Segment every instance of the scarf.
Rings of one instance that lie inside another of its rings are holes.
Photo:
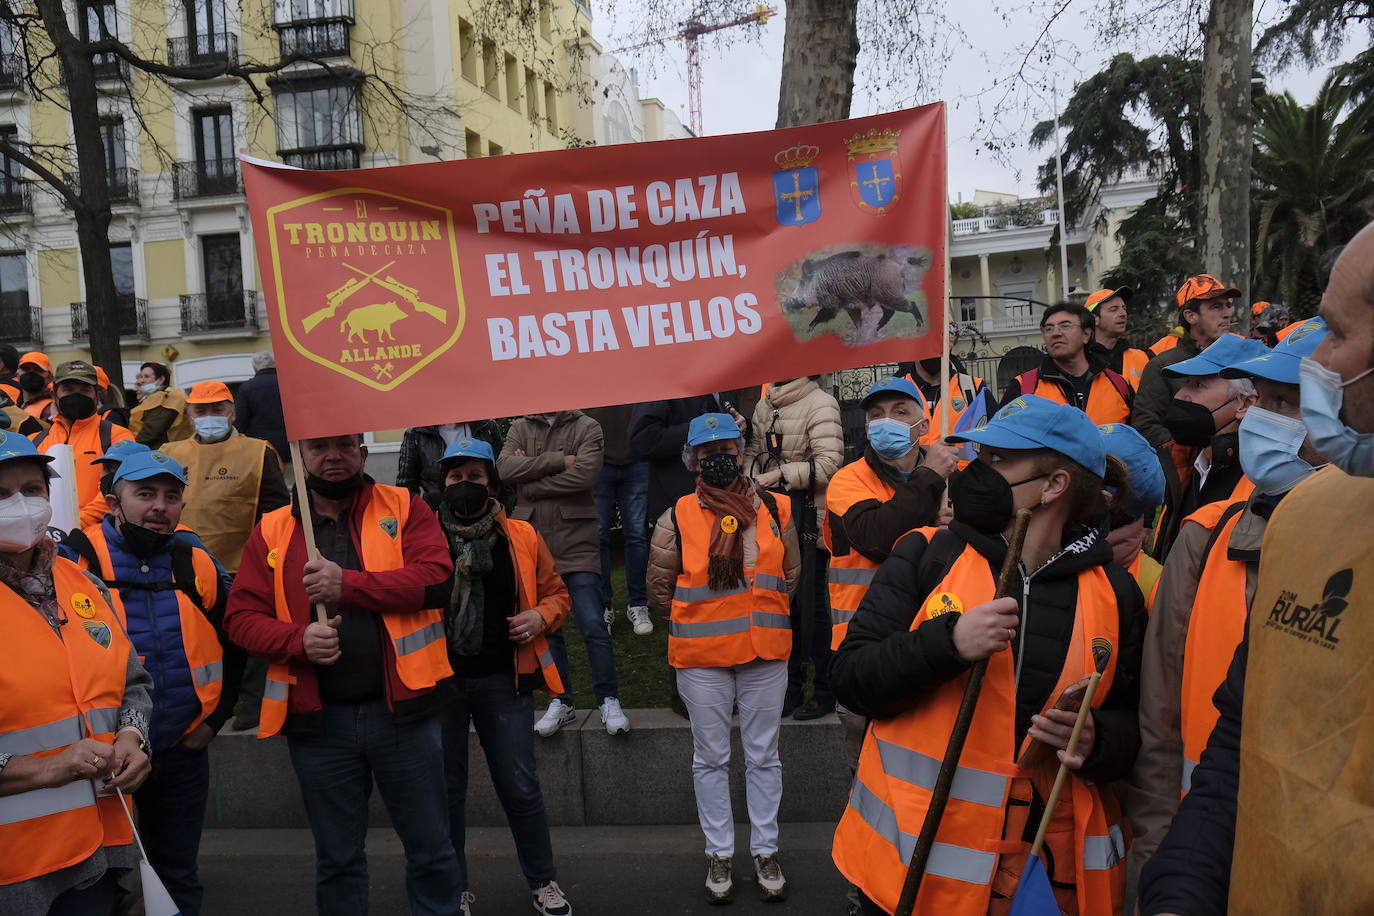
[[[712,527],[709,547],[708,582],[710,588],[717,590],[731,589],[745,584],[742,534],[754,525],[757,511],[753,499],[754,484],[742,475],[725,489],[710,486],[698,478],[696,492],[701,504],[715,516],[715,523]]]
[[[484,590],[483,577],[493,569],[493,551],[499,536],[495,522],[502,505],[495,500],[489,500],[484,514],[474,521],[466,523],[459,520],[445,502],[440,504],[438,516],[447,537],[455,568],[454,586],[444,620],[450,652],[460,656],[474,656],[480,652],[483,639],[484,607]]]
[[[0,584],[12,590],[42,614],[51,626],[57,627],[66,620],[57,603],[52,567],[57,545],[50,537],[42,536],[34,546],[29,568],[21,571],[0,556]]]

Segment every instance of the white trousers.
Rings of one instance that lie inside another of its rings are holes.
[[[732,707],[738,706],[742,747],[745,759],[746,800],[751,828],[750,849],[752,856],[778,852],[778,814],[782,791],[782,770],[778,748],[781,713],[787,682],[786,660],[756,660],[747,664],[720,668],[683,668],[677,670],[678,689],[689,711],[694,744],[693,779],[700,824],[706,839],[706,854],[730,857],[734,854],[735,836],[729,785]]]

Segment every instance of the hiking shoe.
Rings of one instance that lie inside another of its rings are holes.
[[[775,854],[766,854],[753,856],[756,870],[756,875],[762,899],[767,902],[783,901],[786,897],[788,888]]]
[[[545,713],[535,725],[535,732],[543,737],[549,737],[557,733],[561,728],[574,722],[576,718],[574,708],[570,705],[564,703],[559,699],[555,698],[550,703]]]
[[[460,897],[460,911],[461,916],[471,916],[471,905],[475,900],[475,895],[469,891],[463,891]]]
[[[613,625],[616,614],[614,607],[610,604],[603,605],[603,619],[608,629]]]
[[[633,626],[634,635],[643,636],[652,634],[654,627],[648,606],[632,606],[628,608],[628,616]]]
[[[729,857],[712,855],[708,857],[708,871],[705,883],[706,896],[709,903],[718,905],[729,903],[733,894],[732,861]]]
[[[618,699],[613,697],[608,697],[600,704],[600,715],[609,735],[614,735],[630,731],[630,723],[622,708]]]
[[[546,916],[572,916],[572,907],[559,886],[555,881],[550,881],[533,892],[533,904],[535,911]]]

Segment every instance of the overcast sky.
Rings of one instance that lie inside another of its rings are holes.
[[[1047,90],[1040,99],[1024,89],[994,127],[998,133],[1019,138],[1017,145],[998,158],[981,147],[989,128],[980,122],[1001,96],[1008,76],[1016,72],[1024,49],[1044,27],[1045,11],[1035,2],[1006,7],[993,0],[955,0],[946,6],[947,13],[964,32],[963,40],[952,41],[952,55],[938,87],[929,97],[914,98],[911,88],[879,91],[869,86],[862,54],[851,115],[861,116],[941,99],[950,103],[950,199],[969,198],[975,188],[1034,195],[1036,167],[1048,153],[1026,149],[1023,139],[1036,122],[1053,116]],[[715,135],[772,128],[775,122],[784,30],[785,3],[775,2],[780,14],[761,28],[754,25],[731,28],[729,42],[710,36],[702,38],[704,134]],[[1146,47],[1100,47],[1091,0],[1074,0],[1049,31],[1056,52],[1050,61],[1037,65],[1047,89],[1051,73],[1059,87],[1061,105],[1075,82],[1093,74],[1114,54],[1125,50],[1140,55],[1161,49]],[[680,41],[659,47],[618,54],[623,63],[640,71],[642,96],[660,98],[688,124],[686,51]],[[608,51],[643,39],[633,31],[642,26],[625,18],[625,3],[617,4],[619,12],[608,12],[607,0],[595,0],[594,33]],[[1326,72],[1311,73],[1296,70],[1270,77],[1270,90],[1288,89],[1304,104],[1309,104]],[[1277,0],[1257,0],[1257,20],[1274,16]]]

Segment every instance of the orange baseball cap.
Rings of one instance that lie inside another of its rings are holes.
[[[110,386],[108,375],[104,369],[97,365],[95,368],[98,386],[101,388],[109,388]]]
[[[1260,316],[1264,309],[1270,305],[1270,303],[1266,301],[1257,301],[1252,304],[1252,309],[1251,311],[1252,317],[1256,317]]]
[[[1196,300],[1207,300],[1221,298],[1235,298],[1240,296],[1240,291],[1235,288],[1226,287],[1212,275],[1200,274],[1185,281],[1179,289],[1176,296],[1176,301],[1179,308],[1185,308],[1189,302]]]
[[[235,399],[226,384],[220,381],[206,381],[195,384],[190,390],[186,403],[201,404],[217,403],[227,401],[232,403]]]
[[[1114,296],[1119,296],[1125,302],[1132,296],[1133,290],[1127,286],[1115,289],[1101,289],[1088,296],[1084,303],[1084,307],[1090,311],[1094,311],[1098,305]]]
[[[44,353],[37,351],[32,351],[22,355],[20,359],[20,366],[27,364],[34,364],[39,366],[46,372],[51,374],[52,370],[51,362],[48,356]]]

